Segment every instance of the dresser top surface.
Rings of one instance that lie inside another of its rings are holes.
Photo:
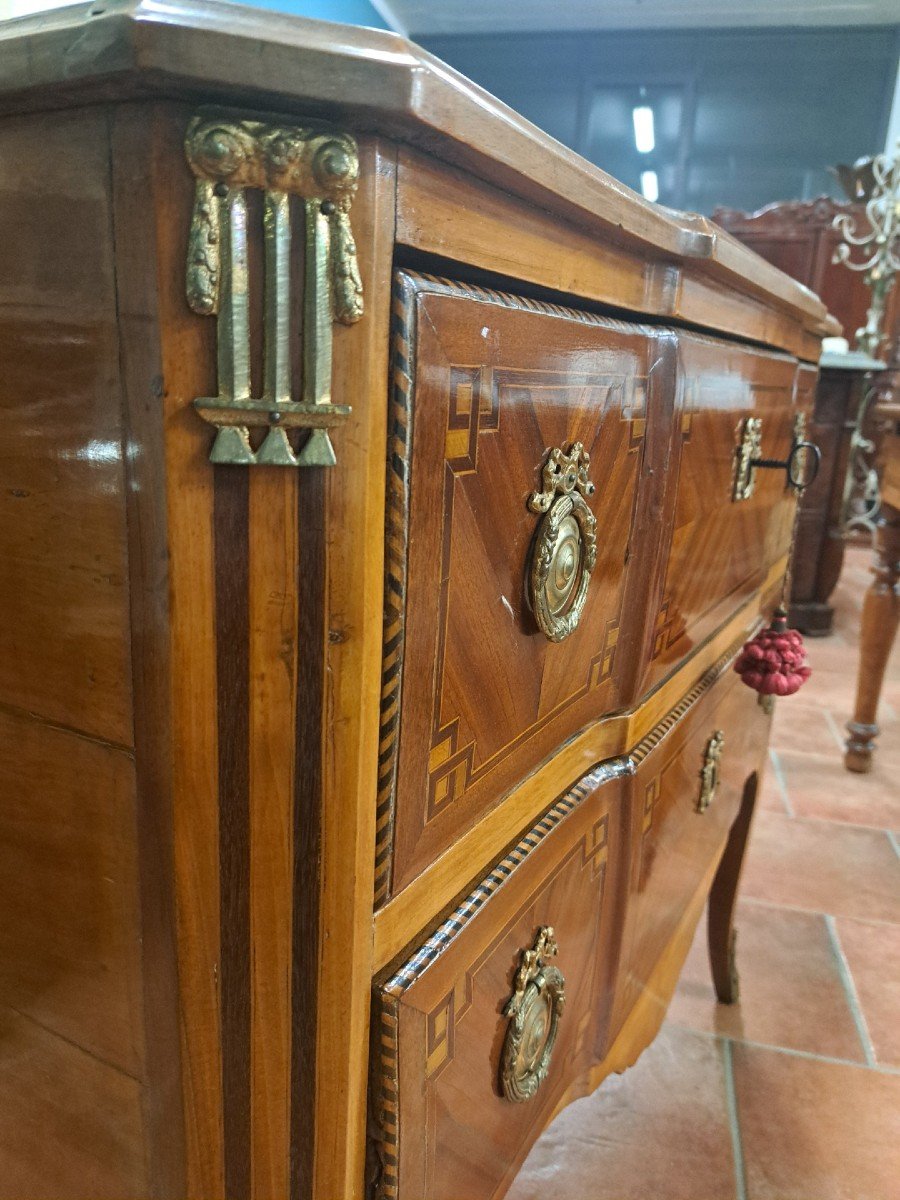
[[[633,246],[652,257],[693,264],[726,283],[739,281],[780,308],[791,310],[805,327],[819,334],[836,331],[819,298],[701,215],[677,212],[651,203],[544,132],[446,64],[397,34],[271,13],[217,0],[99,0],[5,22],[0,30],[0,110],[9,114],[89,101],[167,96],[253,104],[286,114],[296,112],[346,121],[353,131],[379,133],[413,145],[531,201],[557,216],[597,230],[611,240]]]

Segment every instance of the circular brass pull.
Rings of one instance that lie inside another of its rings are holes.
[[[513,995],[504,1007],[504,1013],[509,1019],[500,1065],[500,1083],[505,1097],[513,1102],[525,1102],[534,1095],[547,1075],[565,1000],[565,980],[558,968],[547,964],[546,960],[556,955],[557,948],[552,927],[540,927],[533,949],[522,951],[521,963],[516,975]]]
[[[559,642],[571,634],[578,624],[585,606],[591,574],[596,562],[596,521],[584,498],[593,494],[594,486],[588,477],[590,458],[581,443],[575,443],[568,456],[558,448],[552,450],[542,471],[543,491],[534,492],[528,501],[530,509],[544,514],[537,530],[532,551],[529,578],[529,601],[539,627],[550,641]]]

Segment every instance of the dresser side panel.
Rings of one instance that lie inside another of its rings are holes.
[[[53,1200],[85,1196],[141,1200],[149,1194],[145,1150],[146,1063],[141,972],[138,817],[133,746],[125,452],[120,396],[115,279],[106,112],[101,108],[6,120],[0,126],[0,260],[5,264],[0,277],[0,456],[3,462],[0,502],[0,761],[0,1008],[4,1050],[0,1081],[0,1176],[9,1195],[41,1195]]]

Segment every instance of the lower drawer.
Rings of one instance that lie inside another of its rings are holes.
[[[376,989],[373,1020],[371,1190],[374,1200],[482,1200],[502,1196],[529,1148],[564,1099],[593,1079],[632,1060],[653,1035],[654,1021],[632,1023],[613,1044],[624,1021],[651,988],[660,1010],[668,1003],[681,961],[675,953],[662,978],[655,968],[669,945],[685,940],[685,924],[695,920],[741,802],[744,787],[764,751],[768,720],[752,694],[730,671],[716,681],[705,680],[627,757],[600,765],[571,788],[405,964]]]
[[[584,1073],[610,1016],[617,919],[614,898],[621,887],[623,787],[628,763],[621,760],[598,767],[567,792],[409,961],[376,991],[373,1030],[372,1110],[377,1128],[370,1165],[374,1196],[379,1200],[477,1200],[502,1193],[571,1081]]]
[[[622,964],[619,974],[613,1035],[646,990],[656,990],[655,1002],[664,1010],[670,997],[666,988],[661,994],[657,966],[705,881],[707,887],[747,788],[753,790],[768,740],[769,717],[759,705],[759,697],[730,670],[681,719],[666,729],[666,721],[630,754],[636,770],[629,782],[632,840]]]

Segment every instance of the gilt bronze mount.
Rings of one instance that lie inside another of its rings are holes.
[[[716,730],[710,738],[704,751],[703,760],[700,772],[700,788],[695,810],[702,814],[709,808],[714,799],[718,787],[720,763],[724,744],[724,731]]]
[[[362,287],[349,215],[357,184],[359,167],[356,143],[348,134],[320,124],[296,125],[242,118],[206,110],[190,121],[184,145],[188,163],[197,180],[187,259],[187,301],[195,313],[217,316],[218,396],[194,400],[199,415],[217,429],[209,461],[219,464],[298,466],[331,466],[336,461],[329,432],[350,414],[350,407],[331,403],[332,322],[353,323],[363,315]],[[251,395],[250,348],[250,297],[247,188],[264,191],[264,366],[261,397]],[[291,293],[291,199],[303,203],[305,236],[302,308],[302,390],[295,400],[291,348],[294,332]],[[290,432],[309,430],[302,446],[292,442]],[[251,442],[251,431],[265,431],[257,447]]]
[[[553,927],[540,927],[533,948],[522,951],[520,965],[516,974],[513,994],[503,1010],[509,1021],[501,1058],[500,1083],[504,1095],[508,1100],[520,1103],[532,1098],[547,1075],[565,1001],[565,982],[562,973],[547,961],[558,953]]]
[[[550,641],[559,642],[571,634],[578,624],[585,606],[591,574],[596,562],[596,520],[586,502],[596,489],[588,476],[590,457],[578,441],[568,454],[557,448],[551,451],[542,471],[543,490],[534,492],[527,503],[532,511],[544,514],[537,530],[532,551],[529,579],[529,601],[538,626]]]

